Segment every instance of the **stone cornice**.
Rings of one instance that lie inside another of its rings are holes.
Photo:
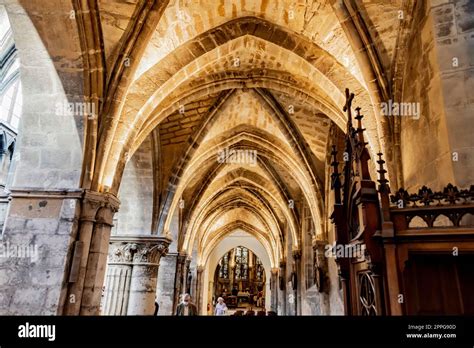
[[[84,190],[80,189],[68,189],[48,190],[44,190],[36,188],[13,188],[9,190],[11,198],[34,198],[57,199],[78,199],[83,198]]]
[[[110,243],[122,242],[127,243],[153,243],[162,242],[170,244],[172,241],[169,239],[165,237],[153,235],[112,235],[110,238]]]

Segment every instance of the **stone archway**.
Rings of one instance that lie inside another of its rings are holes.
[[[265,286],[266,290],[265,306],[267,310],[271,310],[272,296],[275,296],[275,289],[271,290],[270,288],[270,284],[272,277],[272,271],[276,266],[272,264],[267,252],[263,245],[256,238],[241,230],[237,230],[225,236],[213,249],[208,255],[203,265],[202,284],[202,297],[200,305],[202,315],[206,313],[207,306],[211,299],[209,295],[211,292],[209,288],[209,283],[213,281],[214,272],[221,257],[227,252],[235,247],[242,246],[252,251],[262,262],[265,270],[266,280]]]

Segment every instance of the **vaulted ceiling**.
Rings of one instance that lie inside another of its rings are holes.
[[[379,115],[375,105],[390,92],[386,82],[394,78],[400,42],[413,5],[412,1],[302,0],[123,0],[75,1],[61,0],[54,11],[76,10],[76,24],[68,23],[62,35],[57,24],[48,26],[39,20],[37,26],[45,41],[52,40],[51,29],[64,40],[74,29],[80,36],[74,50],[82,54],[85,97],[100,105],[99,119],[87,125],[90,134],[86,140],[84,187],[118,193],[123,170],[128,160],[152,132],[158,134],[160,156],[162,160],[159,232],[167,234],[180,201],[186,201],[180,248],[188,253],[194,248],[203,249],[228,231],[240,228],[256,236],[278,257],[283,256],[282,241],[288,232],[297,248],[302,205],[308,206],[315,225],[315,237],[321,233],[328,137],[331,126],[344,130],[346,120],[342,108],[345,102],[344,89],[351,88],[363,113],[371,153],[387,149],[390,139],[390,124]],[[228,158],[223,162],[215,159],[225,149],[257,154],[255,163],[236,163]],[[42,17],[42,11],[53,11],[51,2],[33,7],[39,1],[25,0],[24,6],[32,9],[33,19]],[[51,43],[48,47],[52,56],[61,57],[61,51]]]

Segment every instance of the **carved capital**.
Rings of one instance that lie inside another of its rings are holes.
[[[133,257],[133,263],[140,263],[159,264],[161,257],[167,254],[168,250],[169,242],[167,241],[158,241],[155,243],[135,244],[137,249],[137,250]]]
[[[302,250],[296,249],[298,250],[293,250],[292,252],[294,260],[297,261],[301,259],[302,252],[300,251]]]
[[[111,245],[109,255],[109,263],[147,264],[154,265],[158,265],[162,256],[166,255],[168,252],[168,247],[171,241],[165,238],[152,236],[113,236],[111,239]]]
[[[135,252],[135,243],[111,243],[109,250],[109,264],[122,264],[131,263],[133,259],[133,256]]]
[[[106,224],[112,226],[112,222],[113,216],[118,210],[120,203],[117,197],[110,193],[103,193],[86,190],[85,189],[82,201],[81,219],[82,221],[97,222]]]
[[[180,266],[184,266],[186,263],[187,259],[187,255],[185,254],[178,254],[177,258],[177,262]]]
[[[98,210],[101,208],[102,204],[101,202],[91,200],[84,198],[82,202],[81,217],[80,216],[81,221],[90,222],[95,222],[96,215]]]

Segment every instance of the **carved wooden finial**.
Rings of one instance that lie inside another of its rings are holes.
[[[356,110],[356,114],[355,119],[359,121],[359,125],[361,125],[361,120],[363,117],[364,116],[360,114],[361,107],[360,109],[360,107],[356,107],[355,110]]]
[[[362,121],[361,121],[364,116],[360,114],[361,107],[358,107],[354,110],[356,110],[356,114],[355,118],[358,122],[357,123],[357,128],[354,133],[357,134],[358,138],[358,145],[363,147],[368,144],[365,141],[363,133],[365,130],[366,129],[362,127]]]
[[[343,108],[343,111],[348,113],[347,114],[348,126],[348,130],[350,130],[352,126],[352,118],[351,114],[352,102],[354,98],[354,94],[350,92],[348,88],[347,87],[345,91],[346,97],[346,102]]]
[[[336,146],[334,145],[332,145],[332,152],[331,150],[332,160],[331,165],[333,168],[333,173],[338,173],[338,164],[339,164],[337,160],[337,153]]]
[[[332,152],[331,150],[332,160],[331,165],[333,168],[333,172],[331,175],[331,188],[334,190],[335,194],[335,203],[339,204],[341,201],[341,194],[340,190],[341,188],[340,175],[338,169],[339,162],[337,160],[337,153],[336,146],[332,144]]]
[[[345,112],[349,110],[350,112],[352,105],[352,101],[354,97],[354,94],[350,92],[348,88],[345,89],[346,98],[346,102],[343,108],[344,113]]]
[[[388,172],[384,169],[384,166],[385,162],[382,157],[384,155],[381,153],[377,153],[377,154],[379,158],[377,161],[378,165],[379,163],[379,169],[376,171],[379,173],[379,177],[378,181],[380,184],[379,188],[379,192],[389,194],[390,190],[387,184],[388,182],[389,181],[385,178],[385,174]]]

